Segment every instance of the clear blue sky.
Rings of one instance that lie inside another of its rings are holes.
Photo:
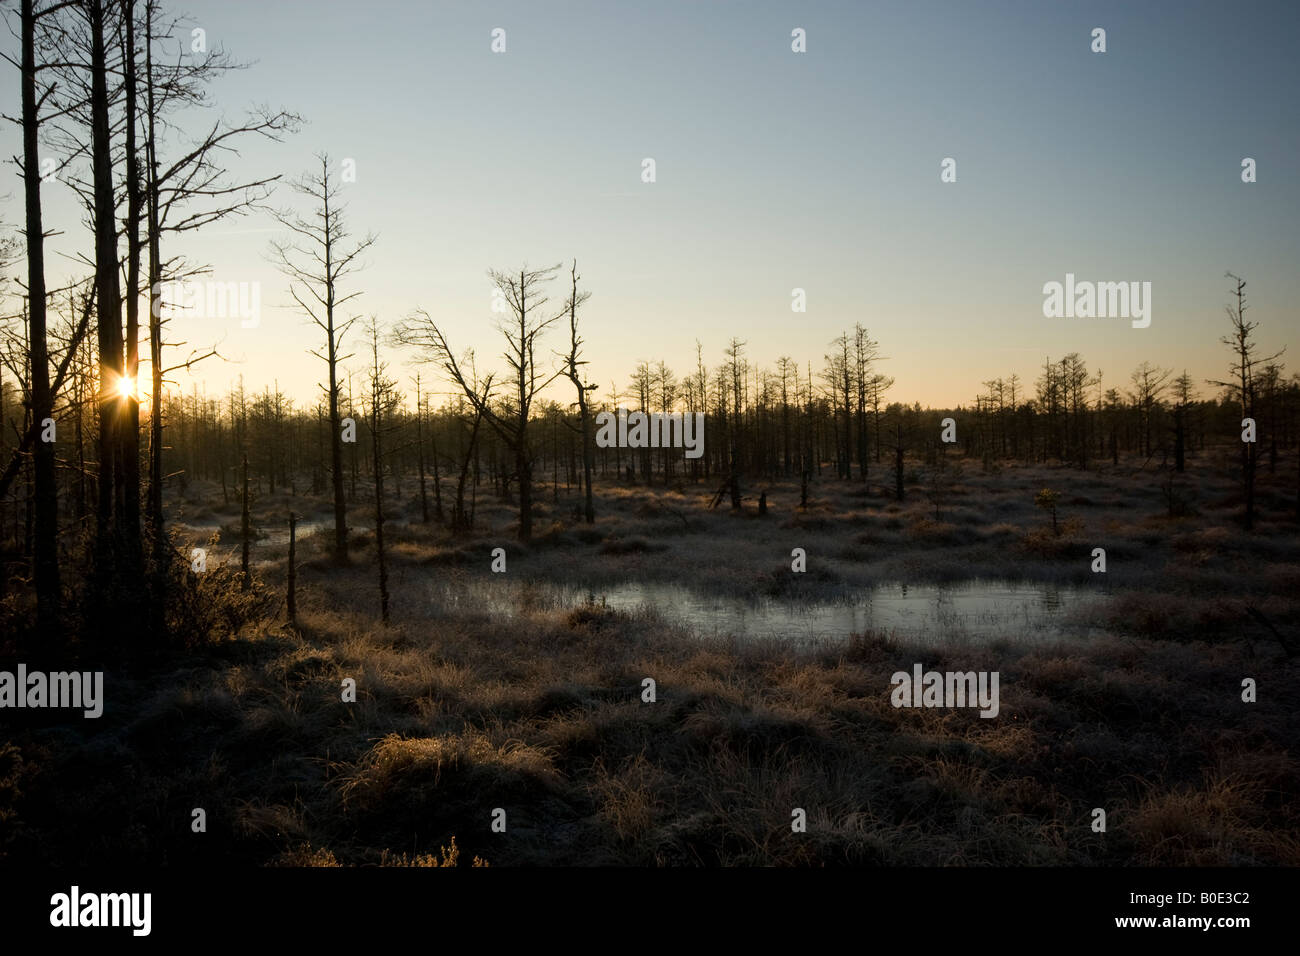
[[[302,113],[310,124],[283,144],[249,144],[238,169],[300,174],[319,150],[356,160],[359,180],[345,189],[352,228],[380,236],[353,288],[365,290],[355,309],[391,322],[419,306],[445,322],[454,346],[498,355],[485,270],[577,260],[591,297],[583,324],[595,379],[623,385],[638,359],[663,360],[680,373],[692,369],[697,337],[714,365],[731,335],[747,341],[750,358],[767,366],[784,353],[817,369],[832,337],[860,321],[881,344],[896,398],[943,406],[971,400],[983,380],[1016,372],[1031,382],[1044,358],[1077,350],[1115,386],[1144,358],[1204,378],[1223,374],[1227,269],[1243,275],[1264,346],[1291,344],[1300,325],[1299,179],[1300,3],[1070,3],[466,2],[190,0],[185,7],[212,43],[255,65],[213,87],[213,99],[231,113],[258,100]],[[251,219],[215,226],[178,250],[213,265],[216,279],[262,282],[264,315],[259,329],[241,329],[236,319],[175,330],[196,347],[215,340],[238,364],[207,364],[198,376],[219,393],[241,373],[254,388],[274,378],[295,397],[310,397],[321,374],[316,331],[287,305],[286,285],[265,258],[274,223]],[[1070,272],[1080,279],[1152,282],[1152,326],[1134,330],[1126,319],[1044,319],[1042,286]],[[0,217],[21,222],[21,185],[12,172]],[[65,200],[63,249],[90,247]],[[1240,182],[1242,157],[1258,161],[1258,183]],[[791,288],[807,290],[807,314],[790,312]],[[507,30],[507,53],[489,52],[492,28]],[[939,182],[944,157],[957,159],[957,183]],[[1107,53],[1090,52],[1092,28],[1107,30]],[[657,183],[640,182],[642,158],[657,160]],[[791,52],[792,28],[807,30],[807,53]],[[12,111],[16,76],[2,104]]]

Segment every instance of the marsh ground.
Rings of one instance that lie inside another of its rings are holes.
[[[274,533],[290,508],[325,525],[299,542],[297,627],[284,620],[285,550],[277,533],[252,547],[262,613],[238,631],[130,674],[109,664],[104,718],[10,726],[0,753],[0,854],[8,864],[105,862],[245,864],[426,863],[454,838],[463,858],[510,864],[1300,864],[1297,631],[1300,582],[1294,459],[1260,475],[1260,521],[1249,535],[1236,523],[1241,501],[1227,453],[1194,461],[1173,487],[1139,461],[1082,472],[1055,467],[910,466],[906,500],[897,503],[883,468],[866,483],[819,479],[804,510],[795,483],[750,484],[743,513],[708,509],[713,483],[669,488],[599,482],[594,527],[575,520],[576,491],[541,487],[535,541],[515,544],[511,505],[479,492],[475,531],[454,537],[439,524],[422,525],[413,479],[387,507],[392,622],[379,623],[372,504],[355,502],[350,568],[334,567],[324,551],[332,534],[326,501],[282,494],[257,499],[255,523]],[[1091,551],[1106,549],[1105,604],[1085,636],[909,642],[907,634],[867,631],[814,647],[743,633],[702,633],[658,611],[530,599],[526,581],[592,592],[628,581],[667,582],[738,600],[819,601],[885,582],[1025,581],[1098,588]],[[889,677],[918,663],[928,669],[1000,672],[1001,708],[994,720],[965,709],[895,709]],[[213,487],[196,482],[169,502],[180,546],[208,546],[210,570],[238,556],[229,533],[239,514]],[[1059,491],[1057,533],[1034,499],[1043,487]],[[791,549],[806,549],[807,572],[791,572]],[[492,549],[506,550],[506,574],[490,572]],[[194,807],[206,809],[207,833],[190,831]],[[791,832],[793,809],[807,811],[807,833]],[[1242,702],[1242,679],[1258,682],[1258,701]],[[490,831],[494,808],[506,810],[506,834]],[[340,700],[343,679],[357,681],[356,703]],[[1106,810],[1107,832],[1092,831],[1093,808]],[[656,681],[657,702],[642,702],[643,679]],[[512,613],[480,599],[498,588]],[[758,491],[768,491],[768,514],[757,515]]]

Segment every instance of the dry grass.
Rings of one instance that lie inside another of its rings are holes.
[[[298,628],[273,615],[148,677],[107,676],[121,706],[76,727],[21,727],[0,750],[0,859],[81,865],[96,859],[294,865],[456,866],[461,850],[477,864],[788,865],[1299,865],[1299,672],[1273,633],[1245,610],[1252,606],[1284,636],[1295,636],[1298,553],[1293,524],[1266,514],[1255,537],[1235,530],[1221,477],[1188,478],[1202,514],[1193,524],[1163,518],[1158,487],[1132,475],[1005,467],[997,474],[965,469],[939,522],[920,493],[895,503],[873,488],[821,482],[806,513],[796,510],[797,487],[770,484],[767,520],[707,511],[707,491],[601,487],[595,528],[565,523],[566,502],[542,510],[546,541],[529,549],[509,543],[509,509],[481,500],[479,531],[454,541],[438,528],[393,529],[393,623],[377,625],[371,547],[344,570],[319,560],[326,535],[303,539]],[[716,595],[843,593],[881,579],[1022,578],[1053,583],[1090,582],[1090,548],[1106,547],[1113,594],[1104,631],[1084,641],[910,646],[895,634],[857,634],[820,651],[755,640],[702,639],[650,615],[522,597],[506,617],[493,608],[435,598],[434,583],[491,582],[489,554],[508,547],[510,576],[588,586],[631,578],[681,582]],[[1001,714],[991,721],[967,711],[893,709],[889,675],[918,661],[931,668],[1001,672]],[[1032,500],[1042,486],[1060,488],[1061,535],[1052,534]],[[190,808],[206,807],[210,832],[200,841],[187,832]],[[808,578],[788,573],[791,547],[809,549]],[[283,566],[272,561],[259,574],[269,592],[283,587]],[[1240,680],[1249,675],[1261,684],[1258,703],[1240,701]],[[1092,808],[1108,810],[1108,833],[1091,832]],[[357,702],[341,701],[343,679],[356,680]],[[643,678],[656,680],[657,701],[641,700]],[[494,810],[505,810],[507,833],[491,831]],[[794,811],[805,812],[807,832],[791,830]]]

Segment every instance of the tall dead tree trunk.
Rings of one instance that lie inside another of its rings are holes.
[[[250,505],[250,492],[247,453],[242,455],[242,495],[241,518],[241,561],[242,589],[247,590],[251,587],[250,564],[251,524]]]
[[[1236,298],[1236,308],[1227,307],[1226,311],[1232,326],[1232,333],[1219,341],[1233,349],[1234,359],[1231,369],[1232,377],[1230,381],[1209,381],[1214,385],[1228,389],[1238,400],[1242,419],[1254,419],[1257,369],[1272,362],[1282,354],[1282,350],[1265,357],[1255,357],[1257,343],[1252,341],[1252,333],[1258,324],[1243,319],[1246,307],[1244,291],[1247,282],[1228,272],[1227,276],[1236,282],[1231,294]],[[1241,456],[1243,488],[1245,503],[1244,525],[1247,530],[1253,529],[1255,518],[1256,441],[1242,441]]]
[[[359,266],[358,259],[375,241],[373,234],[344,248],[348,235],[337,199],[340,187],[331,177],[328,154],[318,155],[320,175],[308,174],[295,184],[295,190],[318,204],[318,210],[310,219],[277,213],[277,220],[307,244],[274,243],[272,248],[278,266],[290,281],[290,293],[296,303],[325,334],[325,350],[311,353],[326,362],[328,374],[328,411],[330,426],[332,481],[335,534],[333,558],[339,564],[348,563],[346,500],[344,489],[342,450],[342,420],[339,407],[340,392],[339,363],[348,357],[340,354],[342,340],[355,318],[339,319],[337,310],[361,293],[339,294],[338,283]]]
[[[372,460],[374,475],[375,499],[375,532],[381,612],[381,620],[386,625],[389,621],[389,600],[388,577],[384,536],[384,485],[382,439],[383,417],[386,407],[390,402],[392,383],[383,378],[385,366],[379,360],[379,346],[380,330],[377,322],[372,317],[370,325],[370,335],[372,347],[371,401]]]
[[[35,54],[37,19],[33,0],[21,0],[23,172],[26,212],[25,230],[27,259],[28,312],[33,424],[44,433],[46,420],[53,422],[53,394],[50,387],[46,321],[47,303],[44,269],[43,217],[41,208],[38,131],[39,125]],[[35,548],[33,562],[33,576],[37,599],[37,630],[44,644],[59,640],[61,589],[57,551],[58,513],[54,442],[42,439],[35,444],[34,465]]]
[[[291,511],[288,518],[289,526],[289,543],[287,573],[287,613],[290,624],[296,627],[296,532],[296,514]]]
[[[165,559],[167,544],[162,505],[163,465],[163,434],[162,411],[163,391],[161,290],[163,269],[161,257],[159,165],[157,143],[158,104],[152,52],[154,2],[146,0],[144,45],[145,65],[146,130],[145,145],[146,206],[150,311],[148,329],[151,369],[150,395],[151,402],[148,479],[146,495],[146,522],[150,535],[151,557],[154,573],[154,595],[152,611],[156,628],[161,625],[167,576]],[[224,463],[222,467],[223,500],[226,494]]]
[[[138,485],[131,485],[127,457],[130,451],[128,407],[133,391],[126,379],[119,274],[107,62],[105,0],[85,0],[91,36],[91,84],[92,166],[100,378],[99,485],[96,544],[96,567],[99,578],[98,593],[112,610],[102,618],[111,628],[137,618],[140,603],[142,576],[138,500],[133,507],[127,500],[138,495]]]
[[[566,373],[576,390],[579,410],[584,474],[585,500],[584,517],[587,524],[594,524],[594,510],[592,484],[593,456],[589,405],[586,397],[587,391],[597,389],[596,385],[583,383],[579,368],[587,363],[579,359],[582,340],[578,334],[577,309],[590,298],[590,292],[579,293],[577,287],[576,258],[571,271],[571,294],[566,305],[570,324],[570,350],[566,358]]]
[[[142,200],[140,184],[140,162],[136,141],[137,107],[135,40],[135,0],[121,0],[124,38],[122,52],[124,84],[125,128],[125,167],[127,206],[126,229],[127,245],[126,332],[124,344],[125,379],[130,383],[130,394],[122,408],[122,467],[127,491],[123,498],[124,514],[129,527],[140,528],[140,501],[139,396],[141,392],[138,383],[139,359],[139,304],[141,249],[140,231]],[[142,551],[133,563],[143,566],[142,542],[138,532],[131,537],[131,545]]]

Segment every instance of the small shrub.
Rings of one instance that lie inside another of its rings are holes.
[[[1057,508],[1060,497],[1060,492],[1044,487],[1037,495],[1035,499],[1036,506],[1050,513],[1051,517],[1053,534],[1058,537],[1060,533],[1058,522],[1058,515]]]

